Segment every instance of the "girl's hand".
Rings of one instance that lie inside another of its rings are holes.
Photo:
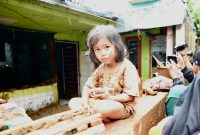
[[[109,99],[110,95],[110,93],[108,92],[103,92],[105,93],[98,94],[94,94],[94,98],[97,99],[101,99],[99,100],[104,99]]]
[[[89,90],[89,95],[90,97],[95,98],[96,96],[96,95],[104,93],[106,91],[102,88],[93,88]]]
[[[87,109],[90,114],[92,113],[92,110],[89,104],[88,103],[84,103],[83,107]]]

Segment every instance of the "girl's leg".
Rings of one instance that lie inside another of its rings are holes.
[[[81,109],[83,106],[82,102],[82,98],[81,97],[77,97],[75,98],[71,98],[69,102],[68,103],[69,108],[74,110],[74,109],[78,110],[76,109]]]
[[[97,100],[94,106],[93,105],[93,109],[94,113],[100,113],[102,114],[102,118],[105,119],[109,118],[110,119],[121,119],[124,115],[124,105],[119,102],[114,101],[110,100]]]

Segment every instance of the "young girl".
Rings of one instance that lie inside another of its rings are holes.
[[[92,29],[88,35],[87,44],[89,48],[90,58],[93,63],[97,63],[101,64],[98,67],[87,81],[84,86],[82,94],[82,98],[72,98],[69,102],[69,107],[72,109],[77,109],[83,107],[88,107],[91,113],[102,113],[102,120],[113,119],[123,119],[128,117],[134,114],[135,110],[134,109],[135,100],[139,95],[139,91],[138,84],[139,78],[138,73],[135,67],[126,57],[126,53],[127,51],[125,45],[124,45],[118,32],[110,25],[99,25]]]

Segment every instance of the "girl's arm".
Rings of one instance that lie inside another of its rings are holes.
[[[87,106],[89,103],[89,91],[90,89],[86,84],[83,88],[82,98],[84,106]]]
[[[124,93],[117,95],[113,96],[109,96],[108,99],[120,102],[127,102],[132,101],[136,98],[134,96],[130,96],[126,93]]]
[[[118,95],[112,96],[107,92],[106,92],[102,94],[95,95],[95,98],[100,99],[107,99],[116,101],[121,102],[128,102],[133,100],[136,98],[134,96],[130,96],[126,93],[122,93]]]

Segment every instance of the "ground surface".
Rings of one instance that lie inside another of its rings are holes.
[[[68,106],[66,105],[62,105],[62,106],[57,104],[53,104],[51,105],[50,105],[37,111],[38,112],[27,112],[27,113],[31,118],[32,120],[36,120],[44,117],[58,113],[69,110]]]

